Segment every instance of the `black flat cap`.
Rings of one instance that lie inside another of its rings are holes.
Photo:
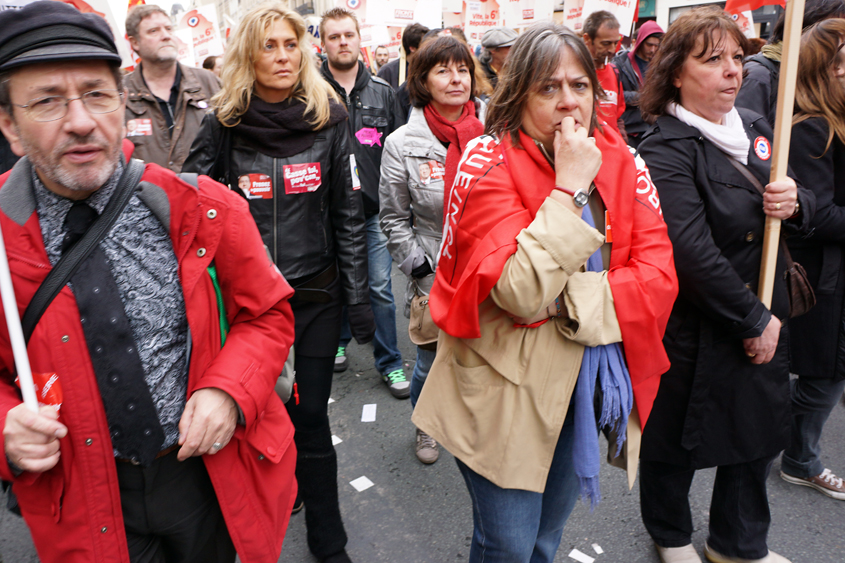
[[[5,10],[0,13],[0,71],[34,63],[80,59],[94,59],[121,62],[111,29],[103,17],[95,14],[84,14],[71,5],[53,0],[42,0],[31,3],[19,10]]]

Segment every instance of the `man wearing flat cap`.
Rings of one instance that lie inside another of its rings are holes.
[[[7,327],[0,325],[0,424],[3,428],[0,478],[10,482],[43,563],[233,563],[237,552],[243,563],[276,563],[295,496],[293,428],[274,387],[294,337],[289,286],[270,261],[244,201],[207,177],[179,176],[159,166],[128,159],[133,146],[124,139],[125,95],[114,38],[104,19],[51,0],[0,13],[0,129],[20,159],[12,170],[0,177],[0,222],[38,394],[42,406],[37,414],[25,408],[15,382],[15,365]]]
[[[512,29],[505,27],[496,27],[485,32],[482,37],[482,47],[484,48],[479,59],[482,67],[491,83],[494,88],[498,85],[498,74],[500,73],[510,49],[518,37],[517,33]]]

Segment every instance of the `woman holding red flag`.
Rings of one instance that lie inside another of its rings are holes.
[[[487,135],[468,144],[446,203],[444,236],[430,302],[432,316],[441,329],[436,358],[412,420],[455,455],[472,499],[475,530],[470,555],[471,562],[553,562],[566,520],[580,492],[594,504],[599,500],[599,449],[596,419],[614,435],[613,453],[622,447],[628,429],[636,442],[640,421],[645,423],[662,374],[670,366],[660,343],[677,289],[670,245],[657,194],[641,161],[635,161],[617,133],[596,127],[596,103],[600,90],[590,53],[578,36],[562,26],[542,22],[523,33],[512,47],[487,115]],[[601,389],[601,413],[594,412],[594,394]]]
[[[483,126],[477,115],[483,116],[484,104],[472,100],[476,90],[474,58],[466,44],[448,35],[425,40],[411,61],[407,83],[413,108],[407,123],[388,137],[383,152],[379,191],[380,205],[380,225],[387,239],[387,246],[399,268],[408,278],[405,300],[405,316],[409,316],[413,297],[428,295],[433,282],[441,239],[444,195],[453,184],[461,155],[468,142],[483,133]],[[434,342],[419,342],[410,388],[410,401],[415,406],[435,357]],[[436,441],[418,429],[416,433],[416,456],[423,463],[434,463],[439,457]]]

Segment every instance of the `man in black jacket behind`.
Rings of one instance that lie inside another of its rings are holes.
[[[394,398],[407,398],[410,393],[410,384],[404,373],[401,354],[398,349],[395,314],[395,304],[391,288],[391,272],[392,260],[386,246],[387,239],[381,231],[378,220],[379,204],[378,196],[382,150],[386,137],[406,122],[391,86],[383,80],[372,76],[357,59],[360,45],[359,24],[354,14],[342,8],[334,8],[324,13],[320,23],[320,34],[323,50],[327,57],[322,66],[322,75],[344,100],[349,114],[348,122],[357,172],[363,197],[367,229],[370,299],[376,323],[374,343],[375,366]],[[335,363],[335,371],[344,371],[348,366],[345,350],[351,338],[345,311],[338,351]]]

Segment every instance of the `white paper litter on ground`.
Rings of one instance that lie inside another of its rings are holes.
[[[603,549],[597,544],[595,543],[591,545],[596,554],[603,554]]]
[[[329,398],[328,400],[328,404],[331,404],[335,402],[336,401],[332,398]]]
[[[350,486],[351,484],[359,493],[373,486],[375,484],[365,476],[362,476],[350,482]]]
[[[337,436],[333,435],[332,436],[332,442],[333,446],[335,446],[343,442],[343,440]]]
[[[573,549],[569,554],[570,558],[580,562],[581,563],[594,563],[595,559],[583,553],[576,549]]]
[[[361,422],[373,422],[376,420],[376,416],[377,404],[365,404],[363,407]]]

